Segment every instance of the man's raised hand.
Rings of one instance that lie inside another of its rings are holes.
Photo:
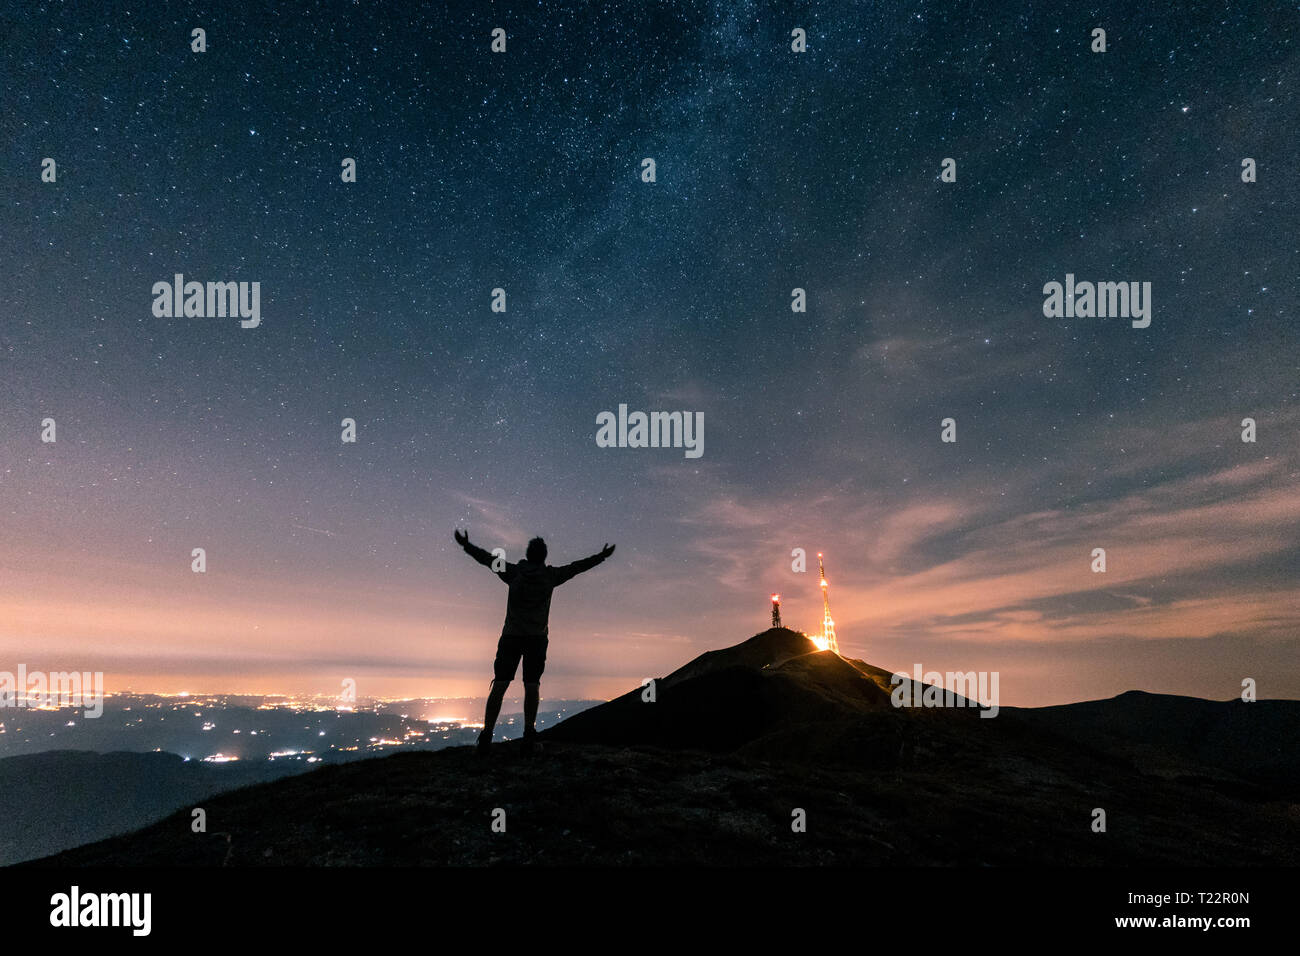
[[[600,552],[601,558],[608,558],[614,551],[616,546],[606,543]]]
[[[468,537],[467,528],[465,531],[455,530],[453,535],[454,539],[462,548],[467,546],[469,541]]]

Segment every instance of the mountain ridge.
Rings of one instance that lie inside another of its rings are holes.
[[[1183,865],[1300,863],[1299,789],[1284,772],[1271,775],[1236,758],[1215,764],[1213,750],[1160,745],[1168,731],[1141,708],[1147,702],[1169,722],[1189,706],[1213,717],[1232,704],[1188,698],[1189,704],[1125,695],[1120,718],[1102,701],[1037,710],[1004,708],[996,719],[979,719],[979,707],[895,708],[889,698],[891,672],[818,649],[799,632],[772,628],[734,646],[707,652],[655,682],[653,703],[642,686],[543,731],[544,754],[525,759],[514,744],[498,744],[486,760],[467,748],[404,754],[332,767],[214,797],[205,802],[211,834],[192,834],[184,811],[134,833],[70,850],[28,865],[444,865],[547,864]],[[1290,733],[1300,724],[1300,702],[1276,701],[1277,707],[1230,715]],[[1093,810],[1106,810],[1108,831],[1093,832]],[[1252,731],[1235,726],[1225,740],[1250,740]],[[791,827],[799,811],[808,819],[805,833]],[[503,834],[490,827],[498,811],[507,824]]]

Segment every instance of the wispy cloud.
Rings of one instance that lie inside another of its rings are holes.
[[[485,541],[500,542],[517,542],[522,544],[531,535],[508,508],[495,502],[460,492],[453,492],[452,497],[461,503],[467,516],[463,522],[469,526],[472,533],[471,537],[478,543]]]
[[[745,496],[724,486],[679,518],[692,552],[704,557],[712,570],[711,587],[748,598],[772,581],[790,581],[789,557],[792,546],[828,551],[837,619],[845,631],[900,639],[921,634],[957,642],[1048,642],[1124,636],[1136,639],[1183,638],[1252,631],[1262,639],[1295,632],[1300,623],[1300,586],[1261,575],[1260,567],[1281,569],[1300,544],[1300,504],[1287,459],[1271,456],[1143,484],[1125,493],[1025,512],[1019,497],[992,496],[975,482],[950,482],[936,494],[937,481],[905,491],[835,489],[828,502]],[[1138,449],[1180,440],[1177,435],[1132,440]],[[1092,572],[1093,548],[1106,549],[1107,571]],[[1206,434],[1224,423],[1203,421],[1187,426]],[[1011,479],[1009,487],[1028,487],[1033,479],[1027,474]]]

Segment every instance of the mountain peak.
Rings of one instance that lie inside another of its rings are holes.
[[[772,732],[893,710],[888,691],[862,669],[831,651],[821,651],[805,634],[785,628],[772,628],[731,647],[706,652],[665,677],[569,718],[541,735],[559,741],[650,745],[727,752],[751,743]]]
[[[782,627],[773,627],[733,646],[705,652],[663,678],[661,683],[665,686],[701,676],[728,667],[739,666],[759,669],[781,663],[792,658],[817,651],[817,645],[803,633]]]

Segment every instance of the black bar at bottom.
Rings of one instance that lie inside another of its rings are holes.
[[[716,941],[771,943],[770,934],[820,936],[839,927],[878,942],[893,938],[959,944],[1105,936],[1181,940],[1193,935],[1228,944],[1287,927],[1296,871],[1269,869],[691,869],[109,869],[58,869],[25,867],[0,870],[0,906],[8,938],[131,939],[133,927],[51,926],[60,893],[70,913],[73,885],[84,908],[88,894],[149,893],[149,938],[170,942],[338,942],[349,937],[373,941],[394,932],[418,942],[554,941],[560,945],[613,943],[638,937],[660,944],[706,930]],[[1118,925],[1119,920],[1149,920],[1148,925]],[[1249,925],[1225,925],[1245,917]]]

